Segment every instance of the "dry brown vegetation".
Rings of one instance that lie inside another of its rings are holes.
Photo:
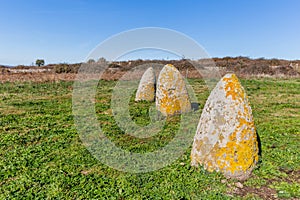
[[[218,68],[221,75],[230,72],[234,72],[240,77],[300,77],[300,60],[291,61],[279,59],[267,59],[261,58],[255,59],[251,59],[247,57],[226,57],[222,58],[213,58],[210,60],[205,59],[194,61],[190,61],[186,59],[178,60],[138,60],[114,62],[108,64],[107,68],[102,75],[100,79],[109,80],[118,80],[127,72],[139,66],[144,65],[160,67],[166,64],[172,64],[179,69],[183,76],[190,78],[201,78],[201,74],[196,70],[194,66],[197,65],[200,67],[207,66],[211,66],[215,65]],[[0,82],[13,81],[47,81],[70,80],[74,80],[79,69],[82,65],[82,63],[69,64],[65,63],[61,63],[59,64],[50,64],[42,67],[30,66],[22,66],[22,65],[11,68],[0,66]],[[89,64],[92,65],[98,65],[97,61]],[[141,75],[138,73],[131,77],[137,77]]]

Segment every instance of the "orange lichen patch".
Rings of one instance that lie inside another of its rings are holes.
[[[222,79],[225,83],[225,85],[226,97],[231,96],[233,100],[244,98],[245,94],[244,90],[235,74],[231,74],[230,78],[224,77]]]
[[[201,151],[202,145],[203,145],[203,141],[199,140],[197,140],[196,143],[196,149],[197,151]]]
[[[136,100],[143,100],[150,101],[154,101],[155,97],[155,88],[153,84],[148,84],[143,86],[142,91],[136,94]]]
[[[237,133],[236,132],[241,130],[235,130],[230,136],[230,138],[225,147],[220,147],[217,143],[211,151],[211,155],[217,160],[217,165],[213,167],[226,173],[235,174],[244,173],[251,168],[257,163],[258,159],[258,148],[256,136],[253,132],[253,130],[245,129],[240,132],[242,138],[249,138],[238,142],[236,137]],[[257,148],[253,148],[254,145]],[[211,165],[207,167],[212,167]]]
[[[160,101],[160,108],[163,114],[168,115],[170,115],[179,114],[181,110],[180,104],[178,100],[177,99],[169,98],[168,96],[164,96]]]
[[[210,161],[206,161],[206,170],[209,172],[213,172],[215,170],[214,167],[211,166],[213,166],[212,161],[208,160]]]

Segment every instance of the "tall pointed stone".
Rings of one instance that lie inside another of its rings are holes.
[[[239,179],[242,180],[248,178],[255,165],[258,161],[258,142],[251,109],[244,89],[235,74],[226,74],[218,83],[210,95],[206,103],[201,116],[194,139],[191,155],[191,165],[196,166],[201,165],[209,171],[221,171],[226,177]]]
[[[165,116],[169,116],[173,115],[187,112],[191,111],[191,105],[186,87],[184,79],[178,70],[171,64],[166,64],[163,68],[160,73],[157,81],[156,96],[156,106],[157,110],[161,112]]]
[[[149,67],[144,73],[140,81],[137,92],[136,93],[135,101],[139,101],[143,100],[150,101],[154,101],[155,99],[155,88],[156,80],[154,71],[152,67]]]

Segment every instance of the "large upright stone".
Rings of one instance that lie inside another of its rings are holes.
[[[155,97],[155,88],[156,80],[154,71],[152,67],[149,67],[144,73],[140,81],[137,92],[136,93],[135,101],[139,101],[143,100],[150,101],[154,101]]]
[[[244,89],[235,74],[226,74],[218,83],[210,95],[206,103],[201,116],[194,139],[191,155],[191,165],[196,166],[201,165],[209,171],[221,171],[226,177],[239,179],[242,180],[248,178],[258,160],[258,151],[259,153],[256,131],[252,115],[252,111],[250,106]]]
[[[169,116],[173,115],[187,112],[191,111],[191,105],[186,87],[185,82],[182,76],[178,70],[171,64],[166,64],[163,68],[160,73],[157,81],[156,96],[156,106],[157,110],[161,112],[165,116]]]

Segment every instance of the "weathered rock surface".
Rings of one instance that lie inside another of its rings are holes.
[[[157,81],[156,96],[156,106],[157,110],[161,112],[165,116],[169,116],[173,115],[187,112],[191,111],[191,105],[186,86],[184,79],[178,70],[171,64],[166,64],[163,68],[160,73]]]
[[[140,81],[137,92],[136,93],[135,101],[139,101],[143,100],[150,101],[154,101],[155,99],[155,88],[156,80],[154,71],[152,67],[149,67],[144,73]]]
[[[255,165],[258,161],[258,151],[259,153],[256,131],[252,115],[252,111],[250,106],[244,89],[235,74],[226,74],[218,83],[210,95],[206,103],[201,116],[194,139],[191,155],[191,164],[194,166],[202,165],[207,171],[219,171],[229,178],[234,178],[242,180],[248,178]]]

